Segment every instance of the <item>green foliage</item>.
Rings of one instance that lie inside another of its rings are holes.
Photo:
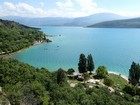
[[[7,100],[7,99],[3,94],[2,96],[2,92],[0,92],[0,104],[3,105],[9,105],[9,100]]]
[[[89,54],[87,58],[87,68],[89,72],[90,70],[90,75],[91,73],[94,69],[94,64],[93,59],[91,54]]]
[[[99,66],[96,71],[97,75],[97,78],[101,78],[99,79],[105,78],[108,74],[107,70],[105,66]]]
[[[17,60],[8,59],[0,58],[0,86],[2,86],[4,95],[6,96],[12,105],[19,105],[21,102],[33,104],[36,103],[40,104],[41,102],[43,105],[44,101],[46,103],[45,99],[48,99],[49,101],[49,96],[47,90],[46,91],[46,86],[48,86],[50,80],[51,74],[45,69],[44,71],[41,69],[38,71],[33,67],[27,64],[22,63],[17,61]],[[40,77],[41,76],[43,77]]]
[[[46,41],[45,34],[37,29],[29,27],[16,23],[12,21],[0,20],[0,26],[1,24],[0,29],[0,54],[4,54],[14,52],[19,50],[30,46],[34,44],[35,41]]]
[[[104,80],[104,84],[108,86],[113,86],[114,83],[112,79],[106,78]]]
[[[88,71],[90,71],[90,74],[92,74],[92,72],[94,69],[94,64],[93,59],[91,54],[88,55],[87,60],[84,54],[83,53],[81,54],[80,55],[78,66],[79,73],[84,73]]]
[[[69,70],[68,68],[67,74],[72,75],[74,75],[72,74],[76,71],[72,68],[70,68]]]
[[[111,93],[109,92],[107,88],[104,87],[88,89],[84,89],[82,84],[78,84],[73,88],[69,86],[70,85],[65,82],[65,74],[64,70],[60,69],[56,72],[50,73],[47,69],[43,68],[39,69],[40,68],[35,68],[27,64],[19,62],[19,61],[11,59],[8,59],[0,58],[0,85],[2,88],[2,92],[0,95],[0,100],[3,104],[6,103],[6,105],[7,105],[8,101],[9,101],[11,105],[18,105],[22,104],[27,105],[138,105],[138,101],[133,102],[132,97],[131,95],[127,95],[123,96],[119,94]],[[59,78],[59,83],[63,83],[64,84],[59,84],[55,81]]]
[[[140,65],[135,63],[136,62],[132,62],[131,68],[129,70],[129,81],[132,85],[136,85],[140,83]]]
[[[107,78],[111,79],[114,83],[113,88],[117,89],[118,91],[118,89],[121,90],[125,87],[125,85],[129,84],[128,83],[127,80],[126,80],[119,75],[113,74],[114,73],[109,73],[108,77]]]
[[[62,84],[62,83],[66,82],[66,73],[63,69],[59,68],[61,69],[58,69],[57,74],[57,82],[58,84]]]
[[[140,88],[128,85],[127,84],[123,90],[127,93],[133,96],[137,95],[140,96]]]
[[[83,76],[85,81],[89,79],[90,77],[91,76],[87,73],[83,73]]]
[[[78,69],[80,73],[82,73],[87,72],[86,67],[86,58],[84,54],[80,54],[79,62],[78,65]]]

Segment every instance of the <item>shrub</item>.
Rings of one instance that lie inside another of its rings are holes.
[[[104,84],[108,86],[113,86],[114,83],[113,80],[109,79],[110,78],[105,78],[104,80]]]

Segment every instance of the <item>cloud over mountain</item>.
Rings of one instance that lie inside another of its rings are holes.
[[[15,16],[32,17],[36,17],[43,16],[47,16],[47,12],[42,10],[41,8],[36,8],[28,4],[24,3],[22,3],[14,4],[10,2],[4,2],[3,5],[0,5],[0,16],[8,16],[6,15]]]
[[[15,4],[11,2],[4,2],[4,3],[0,5],[0,16],[5,16],[9,15],[14,16],[31,17],[46,17],[50,16],[55,17],[78,17],[85,16],[95,13],[103,12],[107,12],[108,11],[100,8],[99,8],[97,4],[91,0],[65,0],[64,2],[60,2],[60,1],[55,2],[55,4],[56,8],[54,8],[47,10],[41,9],[45,6],[44,2],[41,1],[40,3],[40,7],[38,7],[38,8],[26,3],[20,3],[20,2],[16,4]]]
[[[102,1],[96,2],[94,1],[96,0],[60,0],[62,1],[54,0],[37,0],[39,1],[32,0],[28,1],[14,0],[17,2],[11,1],[7,2],[3,0],[3,3],[1,0],[0,5],[0,16],[14,16],[31,17],[82,17],[98,13],[108,12],[117,14],[125,16],[140,16],[140,14],[138,10],[137,11],[132,9],[132,11],[123,9],[119,9],[113,10],[115,9],[106,8],[102,6],[99,4],[98,3]],[[125,6],[121,6],[124,8],[125,8]],[[106,2],[105,4],[107,4]]]

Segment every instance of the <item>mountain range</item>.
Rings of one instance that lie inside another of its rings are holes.
[[[30,26],[80,26],[84,27],[87,26],[101,22],[115,20],[125,19],[128,17],[121,16],[116,14],[110,13],[98,13],[96,14],[95,14],[88,16],[76,18],[71,18],[55,17],[50,17],[38,18],[22,17],[14,16],[10,16],[0,17],[1,19],[14,21],[19,23],[22,24]]]
[[[97,23],[89,26],[87,27],[100,28],[140,28],[140,18],[134,18],[130,19],[126,19],[120,20],[108,21]]]

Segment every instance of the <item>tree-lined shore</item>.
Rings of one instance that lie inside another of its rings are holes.
[[[11,53],[16,52],[22,49],[27,48],[38,43],[49,42],[50,42],[50,41],[45,34],[41,31],[39,31],[39,29],[26,26],[20,24],[13,21],[4,20],[0,20],[0,55],[10,54]]]

